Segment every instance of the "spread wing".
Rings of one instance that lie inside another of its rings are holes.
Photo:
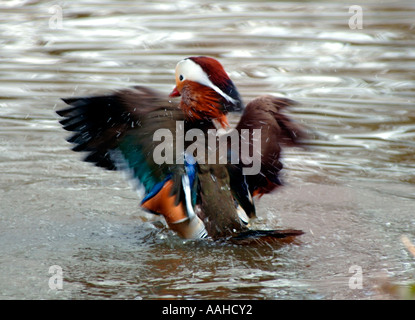
[[[306,135],[302,127],[298,124],[294,122],[282,112],[285,107],[295,104],[292,100],[267,95],[256,98],[247,105],[239,122],[236,128],[241,136],[242,129],[249,129],[250,134],[248,142],[250,155],[254,155],[254,146],[260,146],[260,162],[261,164],[259,173],[244,176],[244,180],[243,189],[239,188],[239,193],[236,198],[243,199],[239,201],[245,202],[249,212],[249,202],[246,195],[246,189],[248,189],[252,195],[262,195],[270,192],[282,184],[280,179],[279,174],[284,165],[280,162],[281,146],[293,146],[300,145],[302,140]],[[241,170],[245,167],[251,166],[241,162],[239,166],[232,170]],[[253,135],[254,129],[260,129],[261,135],[260,139]],[[234,184],[243,183],[241,181]],[[241,180],[241,174],[238,179]],[[239,175],[233,174],[234,177]]]
[[[173,164],[157,164],[154,158],[154,150],[161,141],[153,141],[153,135],[157,129],[163,128],[175,133],[176,127],[176,121],[184,120],[183,112],[155,91],[142,87],[134,87],[134,88],[118,91],[110,95],[102,96],[63,99],[70,107],[56,112],[64,118],[60,121],[64,129],[75,133],[67,140],[75,145],[72,150],[86,152],[85,161],[110,170],[122,170],[131,172],[132,177],[147,195],[155,192],[169,179],[173,180],[172,194],[176,195],[176,204],[182,196],[181,179],[185,169],[183,165]],[[174,133],[171,137],[175,139]]]

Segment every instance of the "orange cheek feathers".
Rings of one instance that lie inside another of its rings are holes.
[[[222,128],[226,128],[230,126],[229,125],[228,120],[226,115],[222,114],[218,119],[217,117],[217,120],[220,124],[222,127]]]
[[[220,101],[221,97],[212,89],[206,86],[193,82],[184,81],[184,85],[182,87],[181,94],[182,98],[180,106],[189,119],[203,120],[204,119],[217,120],[224,128],[228,126],[227,119]]]

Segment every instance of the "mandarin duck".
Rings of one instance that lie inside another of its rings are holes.
[[[280,161],[281,145],[299,145],[304,134],[303,129],[281,112],[286,107],[295,103],[291,100],[268,95],[258,97],[244,106],[238,91],[221,64],[215,58],[200,56],[186,58],[178,63],[175,70],[176,85],[169,96],[141,86],[116,91],[108,95],[61,99],[70,107],[57,111],[63,128],[75,133],[66,140],[75,145],[72,150],[88,152],[84,160],[109,170],[119,170],[129,172],[132,179],[143,192],[141,207],[153,214],[162,215],[170,228],[183,238],[190,239],[209,238],[215,240],[229,240],[236,243],[243,243],[259,239],[277,239],[302,235],[302,230],[255,230],[250,228],[249,220],[256,216],[254,198],[271,192],[282,184],[279,175],[283,166]],[[227,118],[228,112],[242,112],[237,128],[230,129]],[[180,101],[176,103],[174,97],[180,97]],[[220,128],[229,130],[221,134]]]

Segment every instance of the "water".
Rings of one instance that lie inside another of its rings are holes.
[[[0,1],[0,278],[0,297],[6,299],[100,299],[105,298],[138,299],[182,298],[191,299],[389,299],[395,297],[379,288],[384,281],[400,285],[414,283],[415,261],[399,240],[404,233],[415,241],[415,76],[415,6],[413,1],[367,1],[363,2],[363,29],[350,30],[348,6],[338,1],[319,2],[231,1],[212,3],[205,1],[20,1]],[[174,87],[174,65],[184,57],[202,54],[218,58],[226,68],[246,102],[258,95],[268,93],[282,94],[302,103],[289,111],[290,115],[309,128],[311,134],[306,149],[287,149],[284,154],[286,186],[274,194],[265,196],[258,203],[258,227],[292,227],[307,232],[296,243],[268,246],[238,246],[180,240],[139,207],[139,200],[121,174],[101,170],[80,161],[81,155],[71,152],[65,140],[68,134],[60,128],[55,110],[64,106],[59,97],[90,95],[139,84],[168,92]],[[51,290],[48,285],[51,265],[61,265],[64,278],[62,290]],[[350,289],[350,269],[354,264],[362,268],[363,289]]]

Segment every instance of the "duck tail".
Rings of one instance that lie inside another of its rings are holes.
[[[303,230],[289,229],[282,230],[250,230],[244,231],[233,237],[229,240],[233,243],[240,244],[263,243],[276,242],[280,240],[292,240],[296,237],[304,234]]]

